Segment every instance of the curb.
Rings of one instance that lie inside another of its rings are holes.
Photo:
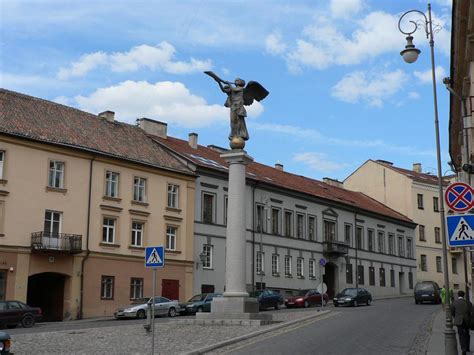
[[[288,322],[284,322],[280,324],[252,333],[243,335],[242,336],[227,340],[186,353],[186,354],[191,355],[197,355],[201,354],[236,343],[242,341],[267,333],[289,326],[315,318],[325,315],[332,311],[319,311],[318,313],[307,316],[294,320]]]

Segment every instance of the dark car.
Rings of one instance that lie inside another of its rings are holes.
[[[184,315],[187,314],[194,314],[198,312],[210,312],[211,308],[211,301],[216,297],[222,297],[222,294],[218,293],[206,293],[193,296],[188,302],[180,304],[180,314]]]
[[[425,302],[429,302],[437,304],[441,303],[441,291],[438,284],[436,282],[428,281],[421,281],[423,282],[418,282],[415,286],[414,292],[415,302],[417,304]]]
[[[280,309],[284,302],[283,298],[281,294],[275,291],[266,289],[268,290],[253,291],[249,293],[249,297],[252,297],[257,299],[259,303],[259,308],[261,310],[273,307],[276,310]]]
[[[9,334],[5,332],[0,332],[0,353],[1,355],[8,354],[12,354],[10,353],[11,343],[11,338]]]
[[[26,328],[32,327],[36,322],[42,320],[42,312],[40,308],[36,307],[31,307],[23,302],[17,301],[2,301],[0,304],[0,326],[5,327],[16,326],[19,324]]]
[[[372,296],[369,291],[363,288],[346,288],[336,295],[333,301],[335,307],[338,307],[340,305],[350,305],[354,307],[363,304],[370,305],[372,301]]]
[[[322,297],[320,292],[315,289],[310,289],[308,290],[300,290],[295,296],[287,297],[285,300],[285,305],[287,308],[298,307],[303,307],[307,308],[313,305],[317,305],[321,306],[321,304],[326,305],[328,301],[328,296],[325,292]]]

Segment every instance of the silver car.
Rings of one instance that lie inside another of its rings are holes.
[[[126,318],[135,318],[142,319],[146,318],[148,305],[147,304],[152,298],[143,298],[126,307],[121,307],[117,309],[114,313],[114,317],[117,319]],[[155,311],[155,316],[163,315],[167,315],[170,317],[174,317],[179,312],[180,308],[179,304],[177,300],[169,300],[168,298],[157,296],[154,303]]]

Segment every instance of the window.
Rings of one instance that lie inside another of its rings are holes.
[[[284,260],[285,274],[287,276],[291,276],[292,274],[291,262],[292,257],[287,255],[286,255]]]
[[[144,282],[143,278],[131,278],[130,295],[130,299],[133,300],[139,299],[143,298],[143,282]]]
[[[372,252],[373,251],[375,250],[374,235],[374,231],[369,229],[368,230],[368,250]]]
[[[177,228],[172,226],[167,226],[166,237],[166,250],[175,251],[176,249],[176,244]]]
[[[47,237],[51,237],[58,238],[61,231],[61,221],[62,213],[60,212],[50,211],[45,211],[44,228],[44,236]]]
[[[272,274],[275,275],[279,275],[279,255],[277,254],[272,254]]]
[[[256,231],[259,232],[265,232],[265,206],[263,205],[257,204],[256,207]]]
[[[215,213],[214,214],[215,206],[215,195],[206,193],[204,193],[203,196],[202,215],[202,219],[203,223],[210,223],[208,224],[214,223],[215,219],[214,217]]]
[[[358,265],[357,268],[357,272],[358,284],[360,285],[364,285],[365,279],[364,270],[364,266],[362,265]]]
[[[375,268],[373,267],[369,267],[369,285],[374,286],[375,286]]]
[[[385,233],[382,231],[378,231],[378,251],[381,253],[385,253]]]
[[[294,236],[293,235],[293,213],[290,211],[285,211],[284,216],[285,214],[285,236],[290,237]]]
[[[305,277],[304,276],[304,259],[300,257],[298,257],[297,260],[297,276],[301,278]]]
[[[166,205],[170,208],[179,208],[179,186],[174,184],[168,184],[168,205]]]
[[[141,247],[143,244],[143,239],[144,223],[138,222],[132,222],[132,230],[131,245],[134,246]]]
[[[348,284],[352,284],[353,282],[353,273],[352,264],[348,263],[350,264],[346,264],[346,283]]]
[[[436,259],[436,269],[438,273],[441,273],[442,271],[442,258],[439,256],[437,256]]]
[[[224,197],[224,225],[227,225],[228,215],[228,197],[226,194]]]
[[[272,208],[272,234],[276,235],[280,235],[280,228],[281,210],[277,208]]]
[[[145,202],[146,181],[146,179],[138,177],[134,177],[133,199],[135,201],[141,202]]]
[[[428,270],[427,265],[427,256],[423,254],[421,254],[420,257],[420,270],[422,271],[426,271]]]
[[[259,251],[257,251],[256,256],[256,270],[257,274],[264,274],[264,253]]]
[[[356,229],[356,248],[359,249],[363,249],[363,227],[357,226]]]
[[[324,220],[324,241],[331,241],[336,240],[336,223],[332,221]]]
[[[204,270],[205,269],[212,269],[213,257],[213,246],[211,245],[206,244],[204,245],[203,246],[203,253],[204,257],[202,266]]]
[[[411,271],[408,273],[409,289],[413,289],[413,274]]]
[[[101,299],[106,300],[113,300],[114,294],[114,281],[115,277],[113,276],[102,276],[101,281]]]
[[[390,285],[391,287],[395,287],[395,272],[392,268],[390,271]]]
[[[64,164],[63,162],[55,161],[50,161],[49,164],[49,170],[48,185],[49,187],[58,188],[63,188],[64,172]],[[3,165],[3,160],[2,163]]]
[[[303,239],[304,237],[304,222],[305,216],[302,214],[297,214],[297,238]]]
[[[352,226],[353,225],[348,224],[345,224],[345,242],[348,243],[349,247],[351,244]]]
[[[438,197],[433,197],[433,211],[435,212],[439,212],[439,208]]]
[[[424,209],[423,204],[423,195],[421,194],[417,194],[417,201],[418,209]]]
[[[385,270],[384,268],[380,268],[379,271],[379,282],[381,287],[385,287],[386,285],[385,274]]]
[[[5,151],[0,151],[0,179],[4,179],[4,167],[5,155]]]
[[[395,255],[395,236],[393,234],[389,234],[388,239],[389,237],[389,254],[391,255]]]
[[[310,259],[309,262],[309,277],[312,279],[316,278],[316,260],[312,259]]]
[[[114,172],[108,171],[106,173],[106,187],[105,196],[110,197],[117,198],[118,196],[118,192],[119,174]]]
[[[6,270],[2,270],[1,272],[0,270],[0,301],[5,301],[6,297],[6,288],[7,272]]]
[[[419,240],[422,241],[426,241],[425,231],[425,227],[424,225],[420,225],[418,226],[419,230]]]
[[[407,238],[406,243],[407,243],[406,248],[407,246],[407,258],[413,258],[413,245],[412,240],[411,238]]]
[[[434,230],[435,238],[435,242],[441,244],[440,228],[439,227],[435,227]]]
[[[316,239],[316,218],[312,216],[309,216],[308,219],[308,234],[309,240],[315,241]]]
[[[458,273],[457,268],[457,259],[455,258],[451,258],[452,268],[452,272],[453,274],[457,274]]]
[[[404,245],[403,236],[398,236],[398,246],[399,256],[405,256]]]
[[[115,237],[116,219],[105,217],[103,219],[103,231],[102,242],[105,243],[109,243],[113,244],[115,241]]]

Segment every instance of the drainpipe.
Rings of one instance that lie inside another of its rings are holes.
[[[86,243],[86,256],[82,259],[81,268],[80,292],[79,319],[83,319],[83,309],[84,287],[84,276],[85,262],[89,257],[90,252],[89,247],[90,228],[91,206],[92,181],[93,163],[96,157],[93,157],[90,161],[89,187],[88,204],[87,220]]]
[[[258,182],[256,182],[254,186],[253,184],[252,191],[252,209],[251,207],[252,213],[252,251],[251,266],[252,274],[251,272],[251,277],[252,289],[255,290],[256,289],[255,284],[255,271],[254,267],[255,267],[254,263],[255,255],[255,194],[256,186]]]
[[[354,213],[354,234],[355,252],[355,263],[356,261],[355,270],[356,286],[356,290],[357,289],[359,285],[358,284],[358,249],[357,230],[357,215],[358,214]]]

